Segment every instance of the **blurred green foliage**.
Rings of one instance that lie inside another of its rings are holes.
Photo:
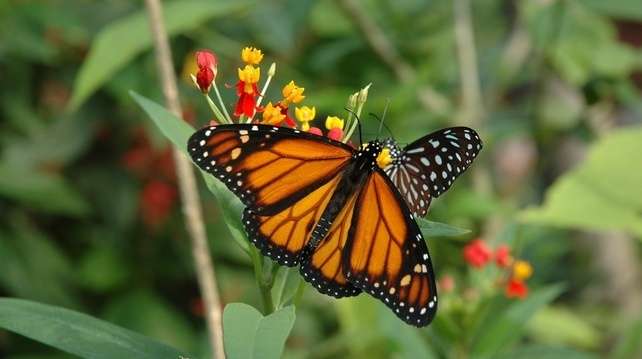
[[[423,228],[440,236],[427,239],[439,278],[453,277],[455,290],[441,290],[440,310],[432,326],[421,330],[404,325],[381,304],[366,296],[336,301],[307,288],[295,309],[289,305],[266,317],[250,307],[264,309],[238,215],[238,201],[216,181],[206,176],[202,193],[210,244],[224,303],[235,303],[226,310],[225,324],[249,336],[248,324],[256,323],[256,337],[277,358],[286,335],[284,358],[466,358],[631,358],[642,355],[642,314],[621,304],[640,299],[639,282],[610,298],[608,291],[619,275],[640,274],[642,228],[641,149],[642,95],[642,11],[637,1],[557,0],[520,1],[500,0],[470,1],[481,106],[467,116],[462,66],[455,27],[460,15],[448,0],[357,1],[325,0],[213,1],[181,0],[164,2],[185,117],[198,127],[212,118],[206,103],[184,75],[194,49],[210,48],[219,56],[218,84],[235,84],[240,49],[249,44],[265,51],[264,65],[277,61],[277,75],[267,98],[279,98],[280,88],[292,79],[306,89],[306,104],[315,105],[320,115],[342,115],[348,95],[372,82],[365,113],[381,114],[388,98],[390,102],[386,122],[399,142],[407,143],[435,128],[466,123],[479,129],[486,145],[474,166],[448,193],[435,201]],[[149,99],[163,102],[142,3],[134,1],[85,2],[77,0],[9,1],[0,3],[0,232],[0,296],[23,298],[88,313],[113,325],[73,312],[24,301],[1,299],[0,326],[76,355],[87,355],[82,346],[94,342],[108,358],[143,345],[150,358],[185,352],[200,358],[209,354],[200,299],[187,237],[182,221],[169,149],[170,141],[184,144],[190,130]],[[481,236],[494,247],[508,244],[514,256],[530,261],[535,269],[527,299],[507,299],[495,282],[503,273],[493,266],[472,270],[461,257],[467,240]],[[596,263],[611,263],[585,239],[587,231],[607,242],[611,230],[622,231],[631,242],[633,264],[612,263],[620,272],[605,272]],[[60,358],[60,353],[17,335],[0,330],[0,356],[10,358]],[[299,278],[296,270],[274,269],[271,299],[282,306],[295,301]],[[413,74],[402,79],[396,67],[370,45],[372,33],[362,33],[364,18],[375,25]],[[447,103],[437,110],[421,100],[428,85]],[[365,118],[365,137],[374,138],[379,123]],[[222,86],[224,102],[233,106],[235,92]],[[148,121],[128,91],[143,95],[134,97],[155,122]],[[50,329],[57,328],[74,340],[65,340]],[[357,4],[358,16],[345,4]]]

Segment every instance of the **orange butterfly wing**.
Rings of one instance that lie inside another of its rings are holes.
[[[348,241],[343,254],[343,270],[349,282],[381,300],[394,311],[397,316],[408,323],[417,326],[424,326],[430,323],[437,309],[437,295],[432,266],[427,248],[420,231],[401,195],[387,176],[377,168],[368,178],[357,199]]]
[[[344,167],[351,158],[353,149],[345,144],[288,128],[248,124],[236,124],[206,127],[193,134],[188,143],[188,151],[197,165],[215,176],[237,195],[247,207],[243,216],[243,222],[250,239],[263,254],[283,265],[294,266],[298,264],[299,255],[309,240],[312,232],[336,188]]]
[[[320,292],[338,298],[357,295],[362,291],[354,286],[346,279],[343,273],[342,262],[342,254],[347,241],[356,202],[356,194],[352,194],[348,199],[346,203],[332,223],[325,238],[321,241],[310,255],[301,263],[300,272],[306,281],[310,282]]]
[[[353,149],[342,143],[289,128],[247,124],[234,124],[205,127],[195,133],[188,142],[188,150],[195,163],[204,170],[214,175],[239,197],[244,204],[255,211],[274,214],[290,206],[327,182],[340,172],[352,155]]]

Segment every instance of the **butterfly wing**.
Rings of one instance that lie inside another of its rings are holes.
[[[243,222],[250,239],[261,251],[265,255],[282,265],[293,266],[299,264],[300,256],[310,238],[312,232],[338,185],[340,174],[299,200],[294,202],[288,207],[276,213],[260,214],[248,207],[245,211],[243,217]]]
[[[298,256],[308,240],[309,236],[335,189],[342,170],[351,158],[353,149],[345,144],[322,137],[287,128],[249,124],[236,124],[206,127],[196,132],[188,141],[188,150],[193,160],[199,167],[215,176],[237,195],[246,206],[243,222],[250,238],[263,253],[281,264],[292,266],[298,264]]]
[[[437,305],[437,294],[432,266],[426,244],[417,225],[399,192],[383,171],[376,169],[368,178],[356,200],[349,236],[342,258],[343,272],[352,284],[384,302],[400,318],[411,325],[424,326],[430,323],[436,311]]]
[[[226,125],[205,127],[193,134],[188,143],[188,150],[193,160],[199,167],[215,176],[237,195],[246,206],[260,212],[265,211],[275,213],[291,205],[333,178],[347,164],[354,150],[345,144],[322,137],[283,127],[247,124]]]
[[[352,220],[357,196],[355,192],[348,199],[346,203],[332,223],[325,238],[319,243],[312,253],[303,260],[300,267],[300,271],[305,280],[311,283],[321,293],[338,298],[357,295],[362,291],[355,287],[348,281],[344,275],[342,265],[342,255],[348,236]]]
[[[455,179],[467,169],[482,148],[482,142],[475,130],[465,127],[451,127],[434,132],[408,145],[393,159],[393,163],[385,168],[386,173],[397,187],[404,195],[404,199],[415,216],[425,216],[432,198],[438,197],[450,188]]]

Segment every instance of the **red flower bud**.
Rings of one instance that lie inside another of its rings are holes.
[[[466,262],[470,265],[476,268],[480,268],[484,266],[491,260],[492,254],[490,250],[484,241],[480,239],[475,239],[465,246],[463,251],[463,255]]]
[[[208,68],[212,70],[212,71],[216,76],[217,61],[216,57],[211,51],[207,50],[199,50],[195,54],[197,65],[200,69],[204,68]]]
[[[196,80],[198,85],[200,89],[203,93],[208,93],[210,89],[212,83],[215,77],[214,72],[209,68],[205,67],[200,69],[196,75]]]
[[[323,136],[323,134],[322,130],[317,127],[310,127],[310,129],[306,132],[313,134],[321,136]]]
[[[215,55],[211,52],[207,50],[201,50],[197,51],[195,55],[197,64],[199,70],[196,76],[197,83],[200,89],[204,93],[209,92],[211,85],[215,78],[217,73],[217,60]]]

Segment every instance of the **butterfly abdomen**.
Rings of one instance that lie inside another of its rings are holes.
[[[326,208],[311,234],[311,237],[306,247],[305,253],[309,253],[317,247],[320,241],[324,239],[328,233],[329,229],[339,213],[345,206],[348,201],[362,186],[365,180],[376,167],[376,158],[381,149],[381,147],[378,142],[371,142],[364,148],[355,153],[353,162],[345,168],[344,173],[335,192],[332,196]]]

